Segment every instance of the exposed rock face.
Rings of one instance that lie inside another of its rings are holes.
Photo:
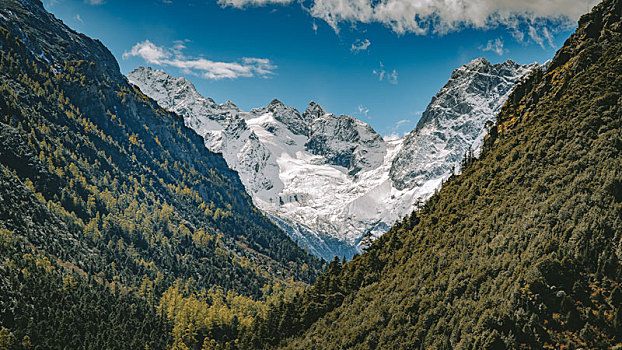
[[[311,153],[324,156],[330,164],[336,165],[348,169],[349,174],[353,175],[362,170],[370,170],[375,169],[381,165],[386,154],[386,145],[383,139],[369,125],[350,116],[345,115],[337,116],[333,114],[326,114],[314,120],[311,130],[309,139],[305,145]]]
[[[275,99],[267,106],[267,111],[272,113],[275,119],[283,124],[292,132],[297,135],[308,135],[310,126],[313,120],[309,118],[304,118],[295,108],[286,106],[280,101]],[[309,117],[309,114],[304,116]]]
[[[307,120],[311,120],[312,121],[317,119],[324,115],[326,113],[323,108],[313,101],[311,101],[309,105],[303,114],[303,118]]]
[[[522,66],[510,60],[503,63],[493,65],[481,57],[455,70],[447,83],[431,101],[415,129],[405,137],[404,146],[393,161],[390,173],[391,178],[398,189],[403,189],[421,186],[429,180],[445,176],[458,165],[466,152],[470,149],[477,154],[489,127],[495,122],[495,117],[505,102],[515,83],[538,65]]]

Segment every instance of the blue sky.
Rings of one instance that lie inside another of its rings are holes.
[[[540,5],[530,0],[475,0],[459,9],[451,6],[462,2],[442,0],[307,0],[301,3],[295,0],[154,0],[144,1],[98,0],[44,0],[45,8],[71,27],[103,42],[115,56],[124,74],[141,65],[163,69],[173,76],[184,76],[195,84],[199,92],[220,102],[231,100],[244,110],[267,105],[274,97],[303,111],[312,99],[332,113],[353,115],[369,123],[382,135],[402,134],[412,129],[432,97],[445,83],[454,69],[478,57],[485,57],[494,64],[509,59],[524,64],[549,60],[572,31],[578,15],[590,8],[592,0],[553,0]]]

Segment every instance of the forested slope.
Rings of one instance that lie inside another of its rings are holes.
[[[221,156],[207,151],[201,138],[183,124],[182,118],[161,108],[126,81],[109,51],[100,43],[71,30],[44,10],[40,1],[1,0],[0,5],[0,209],[1,248],[0,263],[0,338],[19,348],[24,341],[49,348],[63,347],[124,348],[163,347],[165,343],[200,347],[205,338],[233,342],[238,332],[263,308],[261,302],[287,285],[313,282],[323,263],[305,252],[253,206],[236,173],[229,169]],[[199,307],[211,316],[201,315],[201,324],[179,314],[186,312],[199,315]],[[198,305],[187,306],[195,299]]]
[[[264,320],[256,323],[248,341],[256,347],[280,345],[287,348],[306,349],[376,348],[383,349],[437,348],[441,349],[564,348],[609,348],[622,342],[622,124],[622,3],[618,0],[606,0],[580,19],[578,30],[566,42],[545,71],[536,71],[516,87],[500,114],[480,159],[465,159],[462,174],[451,178],[420,210],[393,227],[363,254],[344,264],[335,259],[313,288],[290,302],[276,305]]]

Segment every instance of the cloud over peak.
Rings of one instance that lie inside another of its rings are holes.
[[[497,39],[488,41],[486,46],[482,47],[481,48],[482,51],[487,52],[485,51],[490,51],[495,53],[501,56],[503,55],[505,51],[504,48],[504,44],[502,39],[501,38],[497,38]]]
[[[126,51],[123,55],[124,60],[130,57],[140,57],[148,63],[163,66],[169,66],[178,68],[186,73],[200,76],[206,79],[220,80],[221,79],[234,79],[242,77],[260,77],[264,78],[274,74],[274,70],[278,68],[269,59],[263,58],[252,58],[246,57],[234,62],[220,62],[202,58],[193,58],[184,56],[181,51],[186,48],[183,41],[176,41],[171,49],[155,45],[149,39],[134,45],[130,51]]]

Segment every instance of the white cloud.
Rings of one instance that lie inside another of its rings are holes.
[[[526,37],[541,45],[548,40],[553,26],[574,25],[577,19],[601,0],[417,0],[296,0],[312,17],[323,20],[338,33],[341,24],[345,23],[354,26],[358,23],[378,23],[383,24],[399,34],[412,33],[424,35],[429,33],[442,34],[467,28],[489,29],[504,26],[510,30],[514,38],[521,42]],[[239,8],[276,4],[283,5],[294,3],[294,0],[217,0],[222,7],[231,6]]]
[[[396,128],[398,128],[402,126],[403,125],[410,123],[410,120],[399,120],[396,124]]]
[[[318,27],[315,21],[313,21],[312,24],[312,28],[315,34],[317,34],[318,28]]]
[[[81,23],[84,23],[82,18],[81,18],[80,14],[76,14],[74,17],[75,20]]]
[[[531,25],[531,24],[527,27],[529,28],[528,33],[529,37],[537,44],[544,48],[546,42],[549,46],[554,47],[553,41],[553,37],[549,29],[545,26],[538,26],[537,24]]]
[[[384,65],[381,61],[380,64],[380,68],[378,69],[374,69],[372,72],[373,74],[378,76],[380,82],[381,81],[385,78],[384,77],[386,72],[384,69]]]
[[[501,38],[497,38],[497,39],[488,41],[485,47],[481,47],[481,50],[487,52],[485,51],[490,51],[495,53],[501,56],[505,52],[504,49],[504,44],[502,39]]]
[[[285,5],[290,4],[293,0],[218,0],[218,4],[223,7],[227,7],[229,6],[242,9],[247,7],[256,6],[263,6],[276,4],[277,5]]]
[[[133,56],[138,56],[142,58],[149,63],[158,64],[162,64],[162,61],[170,57],[171,53],[166,50],[165,48],[157,46],[148,40],[144,40],[146,41],[135,44],[129,52],[127,50],[123,55],[123,60]]]
[[[358,115],[364,117],[368,119],[372,119],[370,118],[372,117],[368,116],[370,109],[362,105],[360,105],[356,108],[358,109],[358,113],[355,113]]]
[[[371,42],[367,39],[364,40],[358,39],[352,44],[351,49],[351,51],[355,53],[355,54],[361,51],[366,51],[371,44]]]
[[[467,27],[482,28],[488,28],[504,25],[517,19],[552,18],[558,19],[564,17],[575,21],[592,6],[600,1],[597,0],[573,0],[549,0],[545,1],[531,0],[473,0],[469,1],[443,0],[312,0],[313,4],[310,9],[310,13],[317,18],[323,19],[337,31],[341,22],[381,23],[389,27],[397,33],[413,32],[419,34],[425,34],[430,32],[442,34]]]
[[[383,138],[386,141],[393,141],[397,140],[403,136],[397,133],[390,133],[392,134],[384,135]]]
[[[214,61],[203,58],[195,58],[187,57],[182,54],[186,41],[176,41],[174,46],[169,49],[158,46],[147,40],[135,44],[130,51],[126,51],[123,55],[124,60],[130,57],[141,57],[148,63],[163,66],[170,66],[178,68],[187,73],[202,76],[203,78],[216,80],[223,79],[233,79],[243,77],[267,77],[273,74],[276,67],[269,59],[261,58],[243,58],[235,62],[222,62]]]
[[[400,120],[395,123],[395,124],[391,129],[391,131],[382,138],[386,141],[391,141],[396,140],[404,136],[410,132],[406,130],[403,129],[409,126],[412,122],[411,120]]]
[[[391,73],[388,78],[388,81],[392,84],[397,84],[398,82],[398,74],[396,70],[394,69]]]
[[[384,69],[384,65],[381,61],[379,64],[379,68],[377,69],[372,70],[372,73],[377,76],[378,76],[378,80],[381,81],[385,80],[390,83],[393,84],[398,84],[398,72],[394,69],[390,72]]]
[[[84,0],[84,3],[91,5],[101,5],[105,3],[105,0]]]
[[[186,43],[190,42],[189,38],[184,40],[177,40],[173,41],[173,45],[170,50],[172,52],[174,56],[179,57],[183,57],[182,51],[187,48],[186,47]]]

